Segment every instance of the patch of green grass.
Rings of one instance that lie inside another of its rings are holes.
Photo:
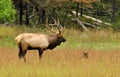
[[[15,41],[13,37],[7,36],[9,37],[5,37],[1,39],[0,40],[0,47],[6,47],[6,46],[10,47],[14,47],[16,45]]]
[[[89,32],[82,32],[73,28],[69,29],[65,29],[63,35],[67,40],[67,41],[59,46],[57,47],[60,48],[79,48],[83,49],[81,48],[85,49],[83,48],[96,49],[100,49],[104,50],[109,49],[120,49],[120,34],[119,32],[115,32],[111,30],[92,30]],[[53,34],[51,33],[44,28],[27,27],[23,26],[22,27],[18,26],[14,27],[16,26],[12,27],[0,27],[0,44],[1,48],[3,46],[7,46],[12,47],[16,46],[15,40],[14,40],[17,35],[24,32],[40,32],[48,34]]]
[[[98,30],[89,32],[88,34],[88,32],[84,32],[76,31],[72,29],[73,30],[68,30],[66,34],[65,32],[67,39],[67,40],[65,44],[61,45],[61,47],[75,48],[86,49],[86,48],[91,49],[99,49],[104,50],[111,49],[115,50],[113,49],[120,49],[120,35],[119,37],[120,33],[119,32],[115,32],[107,30],[100,30],[100,31]]]
[[[82,48],[80,49],[84,48],[83,49],[89,48],[87,49],[100,49],[104,50],[109,49],[120,49],[120,45],[119,47],[120,44],[120,41],[118,40],[114,42],[110,41],[105,41],[101,42],[97,41],[89,41],[85,42],[87,41],[82,41],[80,38],[79,41],[77,40],[78,41],[69,39],[67,42],[69,42],[64,44],[60,47],[76,48]]]

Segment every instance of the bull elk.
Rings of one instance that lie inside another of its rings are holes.
[[[25,56],[27,52],[27,50],[38,50],[39,55],[39,59],[40,57],[41,59],[43,52],[44,51],[48,49],[52,50],[53,49],[57,46],[59,46],[61,43],[66,41],[66,39],[61,35],[62,27],[60,27],[59,22],[59,21],[58,19],[57,26],[58,31],[56,32],[48,26],[48,19],[46,19],[46,25],[45,25],[50,31],[56,33],[53,35],[49,35],[41,33],[23,33],[19,35],[15,38],[15,40],[19,49],[19,53],[18,54],[19,58],[23,58],[26,63],[26,59]]]

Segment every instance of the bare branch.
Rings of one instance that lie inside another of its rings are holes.
[[[74,11],[69,10],[68,12],[71,14],[78,23],[79,24],[84,28],[82,29],[85,29],[88,33],[89,31],[82,22],[83,21],[80,21],[78,17],[76,17],[74,13],[72,12]]]

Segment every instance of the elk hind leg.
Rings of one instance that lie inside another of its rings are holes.
[[[19,55],[18,53],[19,58],[23,58],[24,60],[24,62],[26,62],[26,58],[25,57],[27,50],[22,51],[22,48],[19,48]]]
[[[18,55],[20,59],[24,54],[22,50],[21,44],[19,44],[19,52]]]
[[[22,49],[21,54],[22,59],[23,57],[24,62],[26,62],[26,57],[25,56],[27,52],[27,45],[23,43],[21,46],[21,51]]]

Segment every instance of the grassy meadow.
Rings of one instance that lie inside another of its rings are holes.
[[[48,29],[44,28],[43,29],[31,27],[33,28],[28,28],[23,26],[21,27],[14,27],[16,26],[10,27],[5,27],[7,26],[3,27],[0,27],[0,77],[120,77],[120,32],[116,32],[111,30],[112,29],[106,30],[92,30],[89,32],[82,32],[73,28],[67,29],[65,29],[63,34],[67,41],[54,49],[55,50],[49,50],[45,51],[41,60],[39,60],[38,53],[38,52],[34,50],[30,51],[26,54],[27,61],[25,64],[21,58],[21,61],[18,57],[18,49],[14,40],[15,37],[19,34],[25,32],[40,32],[48,34],[53,34],[50,32],[46,30]],[[83,52],[88,52],[88,59],[87,59],[83,56]]]

